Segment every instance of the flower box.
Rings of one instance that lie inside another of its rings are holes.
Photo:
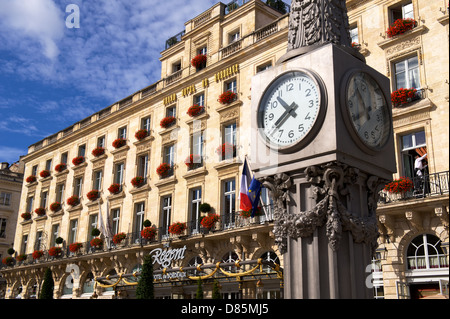
[[[236,146],[232,144],[228,143],[224,143],[216,149],[216,152],[222,159],[235,157],[236,155]]]
[[[119,233],[113,236],[113,240],[114,244],[120,244],[125,238],[126,240],[126,234],[124,233]]]
[[[171,234],[178,235],[182,234],[187,227],[186,223],[176,222],[169,226],[168,231]]]
[[[33,259],[36,260],[41,258],[44,254],[45,253],[41,250],[37,250],[33,252],[32,255]]]
[[[78,196],[74,195],[69,198],[68,197],[67,204],[71,206],[76,206],[78,205],[80,201]]]
[[[23,254],[19,255],[16,257],[16,259],[18,262],[22,262],[26,260],[27,259],[27,255]],[[34,256],[33,257],[34,259]]]
[[[191,65],[197,69],[201,69],[206,67],[207,57],[207,55],[203,54],[198,54],[198,55],[194,57],[191,61]]]
[[[3,259],[2,258],[2,263],[7,266],[12,266],[14,264],[14,260],[16,260],[12,257],[7,257]]]
[[[417,98],[417,90],[414,88],[407,89],[401,88],[391,93],[391,99],[393,106],[398,106],[411,102],[416,96]]]
[[[207,216],[203,217],[202,221],[201,219],[201,224],[203,228],[207,229],[211,229],[220,218],[220,216],[216,214],[208,214]]]
[[[41,207],[36,209],[35,210],[34,212],[40,217],[44,216],[46,213],[46,209]]]
[[[402,177],[390,183],[385,186],[384,190],[390,193],[401,194],[408,192],[413,190],[414,185],[412,181],[407,177]]]
[[[121,185],[116,183],[115,183],[111,185],[108,189],[109,192],[114,195],[119,193],[121,190]]]
[[[82,244],[80,243],[73,243],[69,245],[69,251],[73,253],[75,253],[79,251],[82,247]]]
[[[162,163],[157,169],[157,174],[161,177],[163,178],[168,176],[172,168],[172,166],[166,163]]]
[[[58,164],[55,168],[55,172],[56,171],[60,173],[67,169],[67,164],[63,163],[60,163],[62,164]]]
[[[388,28],[387,33],[388,38],[391,38],[395,36],[400,35],[412,29],[417,26],[417,21],[413,19],[409,18],[405,19],[398,19]]]
[[[51,247],[48,251],[49,256],[54,257],[60,257],[62,253],[62,248],[60,247]]]
[[[114,140],[112,144],[112,146],[116,149],[120,148],[126,145],[126,140],[122,138],[117,138],[119,139]]]
[[[147,137],[148,135],[149,137],[149,132],[145,129],[140,129],[142,130],[138,130],[135,134],[135,138],[139,141],[140,141]]]
[[[100,238],[95,238],[90,241],[90,246],[98,249],[101,248],[102,248],[103,244],[103,240]]]
[[[135,187],[139,187],[143,185],[145,180],[145,178],[143,177],[137,176],[139,177],[135,177],[131,180],[131,184]]]
[[[32,176],[27,177],[26,182],[30,184],[36,182],[36,176],[30,175]]]
[[[176,118],[172,116],[170,116],[163,118],[160,122],[160,126],[163,128],[167,128],[175,124],[176,122]]]
[[[98,147],[96,148],[92,151],[92,155],[95,157],[99,157],[105,154],[105,149],[102,147]]]
[[[204,106],[200,106],[195,104],[190,107],[189,108],[187,112],[187,113],[190,117],[194,117],[199,115],[199,114],[203,113],[205,109]]]
[[[21,215],[21,216],[25,221],[30,220],[32,215],[30,214],[32,213],[27,212],[22,214]]]
[[[50,210],[53,212],[56,212],[60,210],[61,210],[62,207],[61,204],[62,203],[56,202],[54,204],[53,202],[50,206]]]
[[[150,226],[152,227],[145,227],[141,232],[141,236],[146,239],[149,240],[153,240],[155,238],[156,234],[156,230],[155,226]]]
[[[72,160],[73,165],[77,166],[85,162],[85,158],[84,156],[80,156],[75,158]]]
[[[50,171],[46,170],[44,170],[40,172],[40,177],[42,178],[46,178],[50,176],[50,174],[51,176]]]
[[[252,210],[249,210],[245,211],[241,211],[239,215],[240,216],[244,218],[250,218],[252,214]],[[258,207],[255,213],[255,216],[261,216],[262,214],[261,207]]]
[[[86,196],[87,196],[87,197],[90,201],[94,201],[98,199],[100,195],[100,192],[97,190],[93,190],[89,192],[88,192]]]
[[[237,94],[231,91],[226,91],[219,96],[219,100],[218,101],[222,104],[228,104],[232,102],[236,99],[237,95]]]
[[[185,163],[189,170],[191,170],[202,166],[202,159],[200,155],[194,154],[192,154],[186,158]]]
[[[359,50],[361,48],[361,44],[360,44],[356,42],[352,42],[351,44],[352,48]]]

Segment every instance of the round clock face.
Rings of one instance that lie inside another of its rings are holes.
[[[390,134],[390,118],[388,106],[386,99],[378,83],[367,73],[358,71],[351,76],[348,83],[346,95],[347,98],[346,105],[353,128],[360,140],[368,147],[373,150],[378,150],[384,146],[387,142]]]
[[[321,112],[321,89],[315,78],[311,75],[302,71],[291,71],[281,75],[272,82],[265,91],[261,99],[258,109],[258,125],[261,135],[265,138],[266,142],[270,147],[278,150],[289,149],[300,144],[311,131],[315,124]]]

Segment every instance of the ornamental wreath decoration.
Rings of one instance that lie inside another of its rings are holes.
[[[36,177],[32,175],[28,177],[27,176],[26,182],[30,184],[36,182]]]
[[[85,162],[85,158],[84,156],[80,156],[75,158],[72,160],[73,165],[77,166]]]
[[[75,253],[79,251],[82,247],[82,243],[73,243],[69,245],[69,251]]]
[[[44,170],[40,172],[40,177],[42,178],[46,178],[50,176],[50,171],[46,170]]]
[[[92,155],[95,157],[97,157],[101,156],[105,154],[105,149],[102,147],[98,147],[96,148],[92,151]]]
[[[121,138],[117,138],[119,139],[114,140],[112,144],[113,147],[117,149],[122,147],[126,145],[126,139]]]
[[[170,234],[179,235],[184,232],[184,231],[187,227],[186,223],[176,222],[169,226],[168,231]]]
[[[121,190],[121,185],[116,183],[112,184],[108,189],[108,191],[112,194],[118,194]]]
[[[63,163],[59,164],[55,167],[55,171],[60,172],[58,173],[62,172],[67,169],[67,165],[68,164]]]
[[[49,256],[54,257],[58,257],[60,256],[62,252],[62,248],[60,247],[51,247],[48,251]]]
[[[87,197],[90,201],[94,201],[98,199],[100,195],[100,192],[97,190],[93,190],[87,193]]]
[[[122,232],[123,233],[119,233],[113,236],[113,240],[114,244],[118,244],[123,241],[126,237],[126,234]]]
[[[413,190],[414,185],[413,182],[407,177],[401,177],[398,179],[393,181],[385,186],[384,190],[389,192],[390,193],[396,193],[394,194],[405,193]]]
[[[203,113],[204,109],[205,109],[204,106],[200,106],[196,104],[188,108],[187,113],[190,117],[194,117],[202,113]]]
[[[219,102],[222,104],[228,104],[232,102],[236,99],[237,96],[236,93],[235,93],[231,91],[227,91],[223,93],[219,96]]]
[[[203,54],[200,54],[196,56],[191,60],[191,65],[197,69],[202,68],[206,66],[207,59],[207,55]]]
[[[172,116],[170,116],[163,118],[160,122],[160,126],[163,128],[167,128],[171,126],[176,123],[176,118]]]
[[[36,260],[42,257],[44,253],[42,250],[37,250],[33,252],[32,255],[33,259]]]
[[[393,105],[396,106],[402,105],[407,103],[411,101],[417,94],[417,90],[414,88],[407,89],[401,88],[391,93],[391,100]]]
[[[203,228],[210,229],[214,226],[217,221],[219,221],[220,217],[219,215],[215,214],[208,214],[208,216],[203,217],[202,221],[201,219],[201,224]]]
[[[141,232],[141,236],[146,239],[148,240],[152,240],[156,235],[156,227],[154,226],[150,226],[152,227],[145,227]]]
[[[142,186],[145,180],[144,177],[138,176],[136,177],[135,177],[131,180],[131,184],[135,187],[139,187]]]
[[[168,174],[171,168],[172,168],[171,165],[170,165],[166,163],[162,163],[157,169],[157,174],[161,177],[166,177]]]
[[[135,134],[135,138],[139,141],[140,141],[147,137],[148,135],[149,137],[149,132],[145,129],[140,129],[142,130],[138,130]]]
[[[413,19],[409,18],[405,18],[407,19],[398,19],[388,28],[387,32],[387,36],[390,38],[404,33],[412,29],[417,26],[417,21]]]
[[[69,198],[68,197],[67,204],[71,206],[75,206],[79,204],[79,197],[75,195],[74,195]]]

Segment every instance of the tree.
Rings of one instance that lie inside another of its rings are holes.
[[[150,255],[147,255],[144,260],[144,262],[141,274],[136,291],[136,299],[154,299],[154,292],[153,263]]]
[[[214,282],[212,294],[212,299],[221,299],[220,290],[219,282],[216,279]]]
[[[268,5],[272,8],[278,11],[283,14],[284,14],[287,12],[286,8],[286,4],[281,0],[267,0],[266,3]]]
[[[39,297],[39,299],[53,299],[54,283],[52,276],[52,272],[51,271],[48,267],[44,275],[44,279],[41,291]]]
[[[203,292],[202,283],[201,279],[198,279],[197,284],[196,300],[197,299],[203,299],[204,297]]]

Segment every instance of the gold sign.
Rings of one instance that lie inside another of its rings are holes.
[[[209,87],[209,81],[206,77],[206,79],[202,80],[202,84],[203,88]]]
[[[195,85],[191,85],[191,86],[184,88],[181,93],[182,93],[183,97],[185,97],[194,93],[196,93],[196,90]]]
[[[176,93],[174,93],[168,96],[169,97],[164,98],[163,102],[166,107],[169,104],[173,103],[177,101],[177,97]]]
[[[236,74],[239,73],[239,64],[235,64],[235,65],[229,67],[215,74],[215,81],[218,82]]]

